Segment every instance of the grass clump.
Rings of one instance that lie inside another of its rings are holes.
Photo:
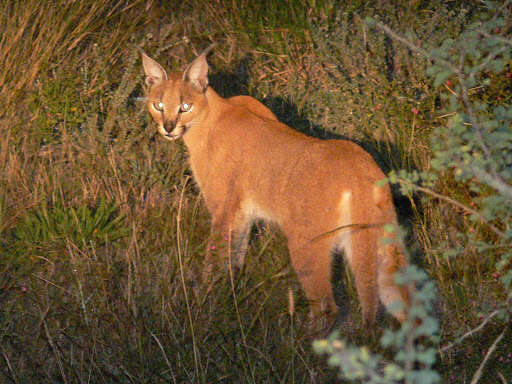
[[[131,230],[123,225],[124,216],[118,213],[118,207],[108,203],[103,198],[92,208],[86,205],[75,207],[48,206],[48,204],[44,204],[32,213],[26,215],[14,230],[13,236],[21,248],[25,248],[33,246],[38,247],[53,243],[64,244],[69,241],[79,244],[81,248],[86,248],[90,245],[94,246],[103,245],[107,242],[113,242],[128,235]]]

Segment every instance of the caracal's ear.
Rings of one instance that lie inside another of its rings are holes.
[[[141,51],[142,57],[142,61],[144,70],[146,77],[145,81],[148,86],[151,87],[160,83],[165,80],[168,80],[168,76],[166,72],[161,65]]]
[[[216,44],[214,43],[206,49],[190,64],[184,72],[183,76],[183,80],[190,83],[194,88],[200,92],[205,92],[208,86],[208,64],[206,58],[208,54],[211,50]]]

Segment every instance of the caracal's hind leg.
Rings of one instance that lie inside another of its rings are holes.
[[[348,253],[347,258],[354,280],[361,309],[363,322],[365,326],[372,325],[375,321],[379,304],[377,285],[377,239],[374,229],[353,229],[351,235],[351,249]]]
[[[310,305],[310,317],[313,323],[324,328],[331,326],[336,317],[337,309],[331,284],[331,242],[324,240],[306,240],[294,238],[293,236],[288,236],[288,243],[290,254],[291,262],[308,300]]]
[[[410,305],[410,298],[409,287],[405,286],[400,286],[394,281],[395,273],[404,268],[408,264],[402,248],[398,245],[392,244],[379,245],[378,285],[379,287],[379,294],[381,301],[388,310],[398,321],[402,322],[407,319],[407,311]],[[397,303],[402,303],[402,307],[395,309],[392,306]]]

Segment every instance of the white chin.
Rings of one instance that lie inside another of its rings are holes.
[[[174,141],[178,139],[179,139],[180,135],[170,134],[163,134],[164,138],[170,141]]]
[[[181,136],[181,134],[174,131],[170,133],[166,131],[163,127],[159,127],[158,131],[165,139],[170,141],[174,141],[180,138]]]

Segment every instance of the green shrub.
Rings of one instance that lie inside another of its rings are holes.
[[[430,169],[420,172],[390,172],[389,181],[399,184],[403,193],[422,192],[431,198],[439,199],[464,211],[479,229],[457,234],[458,243],[445,244],[444,257],[467,264],[468,252],[474,252],[490,260],[497,276],[501,276],[501,294],[496,296],[494,311],[488,310],[479,330],[493,317],[498,317],[502,330],[489,349],[473,376],[472,383],[480,381],[485,364],[505,335],[510,320],[512,305],[512,133],[512,106],[508,102],[507,90],[493,84],[508,73],[512,52],[512,35],[509,23],[511,10],[506,6],[486,1],[487,12],[476,22],[466,27],[457,37],[444,40],[440,46],[426,50],[397,34],[383,23],[369,19],[369,24],[377,27],[393,38],[404,43],[413,51],[432,61],[427,73],[432,77],[434,88],[443,85],[450,91],[443,94],[444,116],[449,118],[446,124],[433,130],[432,139],[433,156]],[[339,368],[340,374],[347,379],[375,383],[437,383],[441,377],[432,368],[437,359],[435,349],[425,345],[425,341],[438,342],[438,323],[431,317],[432,303],[436,295],[431,282],[425,283],[426,276],[422,273],[408,271],[406,280],[419,284],[410,316],[415,314],[396,331],[386,331],[380,342],[386,347],[392,347],[396,352],[393,362],[382,366],[380,357],[370,354],[366,348],[354,348],[335,338],[314,343],[317,351],[330,354],[329,363]],[[455,193],[462,188],[468,191],[461,196],[450,196],[434,191],[447,178],[452,178],[456,184]],[[462,336],[448,347],[453,346],[475,333],[476,329]],[[486,95],[492,91],[505,96],[491,99]],[[422,321],[419,327],[411,326],[416,318]],[[482,89],[483,93],[475,92]]]

